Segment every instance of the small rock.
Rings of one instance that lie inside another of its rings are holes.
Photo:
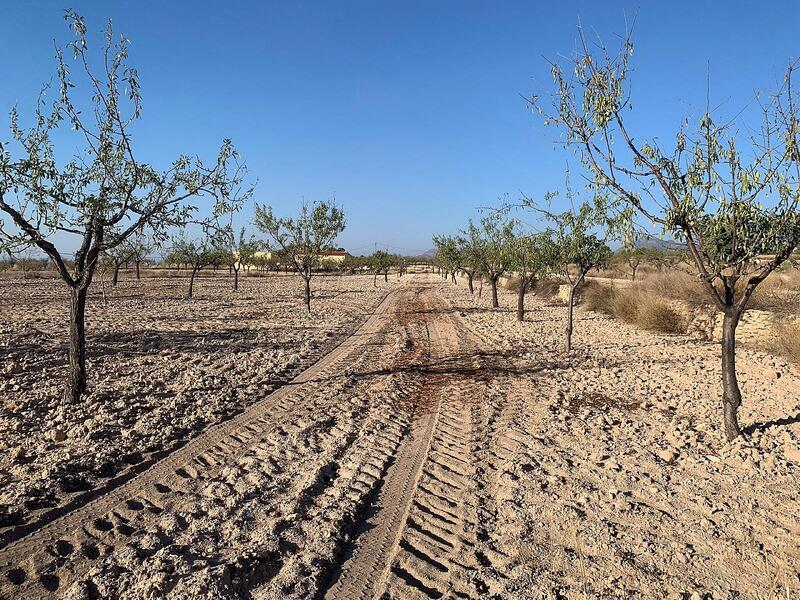
[[[671,449],[664,450],[659,450],[657,454],[660,459],[666,463],[671,464],[674,462],[677,457],[677,453]]]
[[[800,449],[798,446],[791,444],[784,444],[784,456],[788,461],[800,464]]]
[[[51,438],[56,442],[64,442],[67,438],[66,432],[62,429],[58,428],[53,430],[51,434]]]

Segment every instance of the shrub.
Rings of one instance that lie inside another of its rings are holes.
[[[618,289],[591,281],[584,291],[584,305],[587,309],[607,314],[643,329],[665,333],[686,333],[687,325],[681,315],[665,301],[650,293],[637,289]]]
[[[638,311],[636,324],[641,328],[659,332],[675,334],[686,333],[687,326],[682,316],[666,302],[647,294],[640,294],[638,300]]]
[[[774,335],[771,350],[776,353],[786,357],[793,361],[800,363],[800,322],[786,323],[775,322],[773,326]]]
[[[611,286],[602,284],[592,281],[587,281],[581,295],[584,306],[586,309],[614,316],[614,304],[617,294],[616,290]]]

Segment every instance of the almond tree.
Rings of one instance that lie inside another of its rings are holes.
[[[73,60],[68,60],[60,48],[56,50],[58,91],[54,95],[46,85],[35,110],[34,125],[23,130],[16,109],[11,112],[11,142],[0,146],[0,245],[10,248],[35,246],[49,257],[69,290],[70,301],[68,366],[64,400],[77,403],[87,387],[85,313],[87,294],[102,253],[111,251],[147,228],[163,240],[169,228],[199,219],[197,207],[192,202],[207,198],[209,218],[238,207],[252,192],[242,186],[245,171],[230,140],[225,140],[216,159],[209,164],[188,156],[179,156],[168,169],[160,171],[137,156],[130,129],[141,118],[141,101],[137,71],[128,65],[128,41],[124,36],[114,37],[110,24],[104,33],[105,43],[97,58],[90,58],[85,19],[70,10],[65,15],[75,38],[66,46]],[[72,93],[78,85],[87,87],[88,107],[77,102]],[[78,148],[72,160],[61,160],[68,151],[56,148],[56,141]],[[71,265],[65,247],[76,248]],[[71,130],[76,139],[70,143],[67,130]],[[98,73],[93,64],[102,65]],[[74,78],[72,68],[80,75]]]
[[[457,238],[450,236],[433,236],[433,242],[436,248],[436,259],[449,276],[451,276],[454,284],[456,284],[456,273],[462,268],[462,255],[460,246]]]
[[[181,238],[176,239],[173,243],[173,247],[169,262],[176,262],[180,264],[187,264],[191,269],[187,298],[193,298],[194,281],[198,272],[205,267],[219,265],[225,258],[225,248],[217,239],[207,234],[200,239],[196,240]]]
[[[132,258],[135,251],[132,244],[128,240],[115,247],[107,249],[103,254],[113,264],[112,275],[112,286],[116,287],[118,283],[119,273],[121,266],[129,262]]]
[[[545,115],[545,122],[563,130],[563,143],[578,150],[595,189],[610,191],[625,205],[621,212],[632,219],[634,214],[642,215],[687,245],[695,270],[711,301],[723,315],[723,332],[721,345],[723,422],[726,436],[730,441],[741,434],[737,413],[742,400],[736,373],[736,328],[756,288],[788,258],[800,242],[800,123],[796,94],[792,86],[796,63],[789,67],[781,86],[764,102],[759,101],[761,124],[745,122],[746,112],[725,121],[708,108],[691,127],[689,119],[677,128],[671,143],[630,127],[632,40],[627,34],[618,53],[610,53],[602,46],[591,52],[581,33],[578,49],[566,66],[551,64],[554,86],[551,105],[544,108],[540,98],[534,97],[531,103]]]
[[[237,236],[231,228],[227,228],[223,234],[224,238],[224,246],[221,256],[221,263],[230,267],[234,275],[233,291],[238,291],[239,287],[239,275],[242,265],[246,265],[251,264],[256,253],[260,251],[263,245],[261,241],[257,240],[254,236],[247,236],[243,227]]]
[[[141,271],[140,269],[142,262],[146,261],[150,255],[157,247],[155,242],[147,237],[143,234],[139,234],[132,242],[131,245],[133,250],[132,255],[130,260],[134,263],[135,269],[135,275],[137,280],[141,280]]]
[[[310,206],[304,202],[297,217],[278,218],[274,215],[272,207],[257,205],[255,222],[257,227],[269,236],[268,244],[272,249],[282,251],[297,272],[303,279],[305,284],[305,302],[308,312],[311,313],[311,280],[315,268],[319,266],[321,254],[324,248],[328,248],[345,229],[345,217],[343,211],[334,204],[320,201]]]
[[[512,244],[510,255],[511,268],[519,275],[519,285],[516,317],[519,322],[524,321],[524,302],[527,291],[534,289],[537,283],[553,274],[559,266],[559,253],[556,245],[552,238],[552,231],[519,235]]]
[[[492,306],[495,308],[499,307],[497,288],[497,283],[499,279],[507,270],[511,261],[511,250],[513,246],[515,222],[511,220],[504,221],[502,211],[494,211],[480,219],[480,228],[470,220],[467,227],[463,234],[473,242],[475,264],[479,266],[478,270],[489,278],[492,290]]]
[[[368,259],[368,266],[372,269],[374,274],[373,285],[377,286],[377,277],[379,273],[384,275],[385,282],[388,282],[388,273],[391,268],[396,262],[396,257],[386,251],[378,250],[371,255]]]
[[[576,293],[585,280],[586,275],[590,270],[604,268],[612,256],[610,248],[592,232],[605,224],[615,229],[620,226],[616,220],[609,225],[608,206],[602,197],[598,197],[594,205],[584,202],[575,209],[571,189],[567,185],[567,194],[572,208],[560,213],[553,212],[539,206],[530,198],[523,198],[523,205],[537,212],[553,226],[553,248],[549,257],[554,270],[564,276],[568,283],[567,318],[565,329],[565,348],[568,353],[572,348],[573,320],[574,306]],[[551,193],[546,196],[546,202],[550,202],[557,194]]]

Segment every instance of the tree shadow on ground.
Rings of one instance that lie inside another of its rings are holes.
[[[757,431],[765,431],[773,427],[783,427],[795,424],[800,423],[800,413],[790,417],[784,417],[761,422],[754,423],[747,426],[742,429],[743,433],[747,435],[751,435]]]

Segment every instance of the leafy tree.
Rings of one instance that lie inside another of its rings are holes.
[[[388,273],[391,268],[396,262],[396,256],[385,251],[379,250],[371,255],[368,260],[369,267],[372,269],[374,274],[373,285],[376,286],[377,278],[378,274],[383,274],[386,282],[388,282]]]
[[[473,247],[475,251],[474,259],[479,271],[487,276],[490,282],[492,290],[492,306],[495,308],[499,307],[497,288],[497,283],[499,279],[507,270],[511,261],[511,251],[513,247],[515,222],[511,220],[503,221],[504,217],[501,211],[494,211],[480,219],[480,226],[476,226],[470,219],[466,230],[462,233],[468,238],[475,241]]]
[[[471,294],[474,294],[474,279],[476,275],[480,274],[482,251],[483,246],[477,229],[466,231],[457,238],[458,249],[461,256],[461,270],[466,274],[468,287]]]
[[[447,275],[451,276],[454,284],[456,283],[456,274],[462,266],[462,251],[457,238],[450,236],[433,236],[433,242],[436,248],[436,257],[439,264],[444,270]]]
[[[552,231],[538,233],[524,234],[516,237],[511,246],[510,255],[510,266],[519,276],[519,284],[517,310],[516,317],[521,323],[524,319],[524,301],[526,292],[534,288],[539,281],[551,275],[559,267],[559,253],[556,245],[552,238]]]
[[[554,87],[551,106],[543,108],[540,97],[531,101],[545,116],[545,122],[561,128],[567,145],[577,148],[597,190],[608,190],[624,203],[621,212],[632,220],[634,214],[642,215],[686,244],[697,274],[711,300],[723,315],[722,358],[723,420],[726,437],[731,440],[741,434],[737,414],[742,398],[737,379],[735,357],[737,326],[756,288],[791,255],[800,242],[800,129],[797,98],[791,82],[797,62],[789,67],[781,86],[763,103],[760,127],[742,121],[744,114],[727,120],[713,115],[709,106],[694,125],[688,120],[677,128],[673,142],[630,129],[628,116],[631,110],[630,60],[634,46],[628,34],[617,53],[610,53],[602,46],[591,52],[582,35],[577,51],[567,65],[551,64]],[[762,262],[756,257],[765,255],[771,258]]]
[[[610,248],[591,231],[607,222],[607,205],[599,198],[595,205],[584,202],[576,208],[571,208],[559,214],[538,206],[529,198],[524,198],[524,204],[540,214],[553,225],[553,242],[555,246],[550,256],[553,265],[566,279],[569,285],[567,319],[565,330],[565,345],[567,353],[571,351],[572,345],[574,301],[576,293],[584,281],[587,273],[591,270],[605,267],[612,256]],[[567,191],[571,206],[575,206],[568,186]],[[547,201],[551,201],[555,194],[548,194]]]
[[[175,239],[169,262],[189,265],[191,269],[187,298],[193,298],[194,281],[198,272],[205,267],[219,265],[224,259],[226,250],[218,238],[206,234],[203,238],[196,240],[181,238]]]
[[[118,246],[106,250],[103,254],[113,266],[112,271],[112,286],[116,287],[118,283],[119,271],[122,265],[130,261],[133,255],[133,249],[132,244],[127,241]]]
[[[283,251],[305,283],[305,302],[308,312],[311,313],[311,291],[310,284],[314,269],[319,266],[321,252],[325,248],[332,245],[336,238],[345,230],[345,217],[343,211],[335,205],[320,201],[314,203],[312,207],[304,202],[297,217],[279,218],[274,215],[272,207],[257,205],[255,222],[258,228],[269,236],[271,248]]]
[[[646,259],[649,253],[646,248],[633,247],[631,248],[625,248],[619,251],[615,256],[615,260],[628,266],[631,270],[631,280],[635,281],[638,268]]]
[[[59,47],[56,51],[58,92],[48,101],[49,85],[44,87],[35,111],[34,124],[25,131],[15,108],[11,113],[11,142],[0,149],[0,245],[10,248],[36,246],[49,257],[68,288],[70,301],[68,366],[64,400],[78,403],[87,386],[86,365],[85,311],[88,292],[100,257],[147,228],[163,238],[170,227],[195,219],[197,212],[189,200],[210,197],[212,216],[236,208],[252,191],[242,188],[245,171],[230,141],[224,140],[217,159],[208,166],[198,158],[178,157],[169,168],[161,172],[138,157],[131,137],[130,128],[141,117],[141,101],[137,71],[128,65],[128,39],[114,36],[110,24],[104,33],[105,43],[98,60],[90,58],[86,24],[80,15],[68,10],[65,16],[75,37],[67,46],[74,61],[68,61]],[[57,150],[55,140],[65,139],[59,130],[65,128],[77,134],[77,143],[64,142],[79,147],[69,162],[59,160],[66,150]],[[77,85],[88,86],[89,107],[77,104],[72,94]],[[69,247],[78,247],[71,265],[56,240],[66,240]],[[99,74],[89,65],[102,64]],[[72,66],[82,77],[73,77]]]
[[[233,272],[234,278],[233,290],[238,292],[239,286],[239,273],[242,266],[252,264],[254,258],[257,252],[261,251],[263,244],[253,236],[247,236],[244,227],[239,231],[238,235],[234,232],[232,228],[227,228],[222,234],[224,242],[221,257],[221,264],[228,265]]]

